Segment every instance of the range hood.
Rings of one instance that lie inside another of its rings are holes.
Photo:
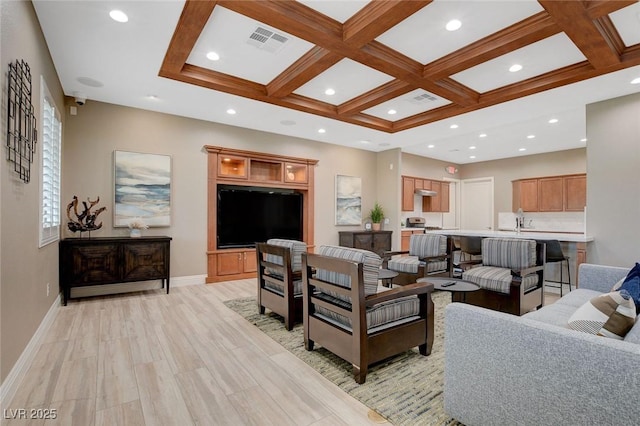
[[[431,190],[421,189],[415,189],[415,194],[417,194],[423,196],[429,196],[429,197],[433,196],[437,196],[437,192]]]

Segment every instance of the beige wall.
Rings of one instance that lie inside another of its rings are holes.
[[[29,341],[56,298],[58,285],[58,255],[57,244],[52,244],[38,249],[38,242],[40,198],[39,193],[40,179],[39,174],[42,144],[37,144],[35,158],[31,166],[31,181],[27,184],[19,180],[10,163],[3,157],[0,163],[0,238],[1,242],[0,249],[0,329],[0,377],[3,382]],[[6,133],[6,79],[9,63],[19,59],[25,60],[30,65],[33,92],[32,97],[39,132],[41,130],[40,79],[42,74],[58,108],[63,108],[64,101],[61,87],[31,3],[19,1],[2,1],[0,5],[3,90],[2,103],[2,128],[0,133],[4,142]],[[50,283],[51,291],[47,298],[46,283]]]
[[[392,250],[400,250],[400,221],[401,191],[401,164],[402,154],[400,148],[377,153],[377,200],[383,207],[385,214],[385,218],[389,219],[389,223],[383,225],[382,230],[393,230],[392,239]]]
[[[580,173],[586,173],[586,148],[576,149],[549,153],[482,162],[465,164],[460,167],[460,179],[469,179],[485,177],[494,177],[494,223],[498,224],[498,212],[508,212],[512,210],[512,181],[517,179],[558,175]]]
[[[587,196],[588,200],[587,217],[587,232],[595,237],[595,241],[589,245],[588,262],[625,267],[630,267],[640,260],[640,221],[640,93],[592,104],[587,106],[587,130],[588,144],[587,167]]]
[[[447,174],[444,167],[452,165],[460,169],[458,165],[434,159],[404,153],[402,156],[402,168],[401,175],[412,176],[437,180],[443,180],[443,178],[447,178],[458,179],[460,172],[453,175]]]
[[[335,174],[362,177],[363,220],[377,198],[377,154],[359,150],[197,120],[97,102],[89,100],[85,106],[78,108],[78,116],[68,116],[63,163],[64,172],[62,198],[65,206],[75,194],[81,198],[101,196],[101,204],[109,209],[101,217],[104,228],[93,234],[98,236],[127,235],[127,229],[113,227],[113,151],[118,150],[164,154],[172,156],[172,225],[168,228],[153,228],[143,232],[147,235],[168,235],[173,238],[171,264],[172,277],[206,274],[207,156],[203,149],[204,144],[315,159],[319,160],[315,170],[315,244],[338,244],[338,230],[361,229],[361,226],[335,226]]]

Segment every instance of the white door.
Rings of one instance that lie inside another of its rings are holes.
[[[494,182],[493,177],[470,179],[461,181],[461,228],[471,230],[493,230],[494,208]]]

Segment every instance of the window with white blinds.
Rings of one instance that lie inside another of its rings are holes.
[[[61,158],[61,146],[62,126],[60,113],[57,109],[43,79],[41,77],[42,101],[42,122],[41,139],[42,143],[41,168],[41,218],[40,247],[58,240],[60,232],[60,180]]]

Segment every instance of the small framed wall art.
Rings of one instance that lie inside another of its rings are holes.
[[[361,225],[362,221],[362,198],[361,194],[362,190],[361,178],[341,175],[336,175],[336,225]]]

